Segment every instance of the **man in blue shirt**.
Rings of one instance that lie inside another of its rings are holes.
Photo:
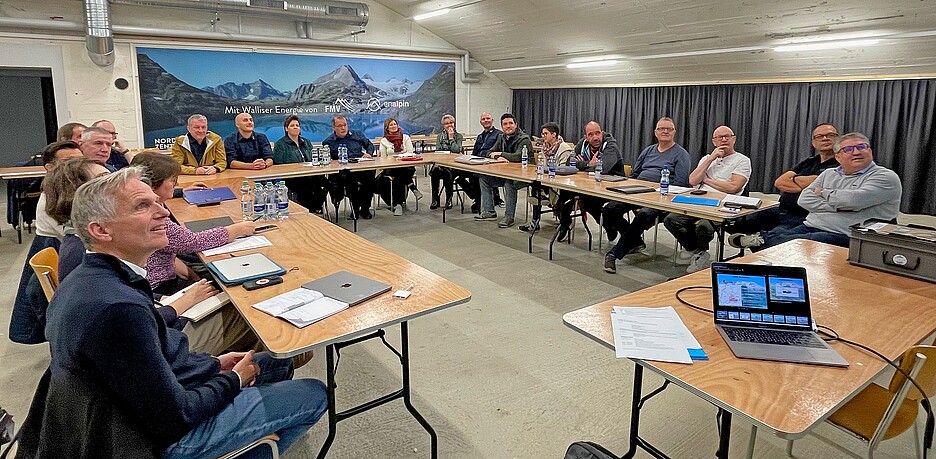
[[[502,131],[494,127],[492,114],[485,112],[480,115],[480,123],[483,129],[481,133],[477,135],[472,150],[472,155],[483,157],[487,157],[490,153],[492,148],[503,135]],[[467,179],[459,182],[459,184],[465,192],[474,202],[471,207],[472,212],[476,214],[480,214],[480,183],[478,174],[470,173]],[[498,192],[494,189],[494,205],[500,206],[504,203],[500,197]]]
[[[351,201],[353,210],[350,219],[355,219],[359,214],[361,218],[371,219],[370,204],[376,185],[375,172],[372,170],[351,172],[347,171],[329,175],[329,192],[337,211],[338,206],[346,192]],[[323,145],[328,147],[333,160],[338,160],[338,147],[344,145],[347,149],[349,159],[372,158],[376,150],[376,146],[367,138],[363,132],[349,129],[346,117],[342,115],[338,115],[333,118],[333,133],[323,141]]]
[[[659,183],[663,168],[668,166],[670,173],[670,184],[684,187],[688,186],[689,175],[692,168],[690,156],[686,150],[674,140],[676,131],[673,119],[664,116],[657,122],[654,134],[659,143],[647,147],[639,153],[631,173],[631,178]],[[638,251],[646,246],[643,240],[643,232],[653,226],[658,220],[666,216],[667,212],[620,202],[613,202],[605,206],[603,223],[610,235],[620,232],[621,236],[617,243],[605,256],[604,269],[611,274],[616,272],[616,260],[623,258],[626,254]],[[638,210],[635,216],[629,224],[624,214],[632,210]]]
[[[241,113],[234,118],[237,131],[228,136],[224,141],[225,150],[229,168],[236,169],[244,169],[261,170],[273,165],[273,153],[270,142],[265,134],[254,132],[254,122],[252,116],[248,113]]]

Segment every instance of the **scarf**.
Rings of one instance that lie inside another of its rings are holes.
[[[385,133],[385,137],[393,144],[394,150],[396,152],[403,152],[403,146],[402,144],[403,140],[403,136],[402,129],[398,129],[395,133]]]

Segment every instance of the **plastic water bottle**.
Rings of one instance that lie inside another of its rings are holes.
[[[668,164],[664,166],[661,172],[660,185],[660,194],[664,197],[668,195],[670,178],[670,173]]]
[[[348,164],[348,152],[346,144],[340,144],[338,147],[338,158],[339,164],[343,166]]]
[[[577,164],[576,159],[574,152],[570,155],[569,159],[568,164],[570,167],[576,167]]]
[[[548,162],[548,169],[549,179],[551,180],[555,180],[556,174],[556,162],[555,155],[551,154],[549,157]]]
[[[522,149],[521,156],[521,164],[524,169],[528,166],[528,162],[529,158],[528,151],[526,145],[524,145]]]
[[[289,219],[289,204],[288,189],[283,179],[280,179],[276,185],[277,203],[277,218],[280,220]]]
[[[253,219],[254,205],[253,196],[251,192],[252,191],[249,185],[249,182],[245,180],[242,183],[240,199],[242,208],[242,221],[248,221]]]
[[[276,204],[277,197],[274,184],[268,180],[264,186],[265,204],[265,220],[275,220],[277,213],[277,202]]]
[[[262,185],[258,180],[255,184],[253,200],[253,218],[265,218],[265,212],[266,200],[264,190]]]
[[[599,152],[596,157],[596,162],[594,172],[595,181],[600,183],[602,180],[602,160],[601,155]]]
[[[320,153],[319,158],[319,165],[323,167],[329,165],[331,161],[330,151],[329,147],[322,145],[319,150]]]
[[[544,175],[546,164],[545,166],[546,161],[544,153],[540,152],[537,161],[537,179],[542,179]]]

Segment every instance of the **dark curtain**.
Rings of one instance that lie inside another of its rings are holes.
[[[567,142],[581,140],[585,123],[594,120],[617,139],[628,163],[633,164],[639,151],[655,141],[653,131],[657,118],[668,116],[674,119],[677,129],[676,140],[690,152],[696,161],[714,148],[710,140],[713,129],[723,124],[732,128],[737,135],[736,150],[751,158],[753,171],[748,187],[750,191],[777,193],[773,185],[775,178],[812,153],[811,132],[816,125],[825,122],[833,123],[841,133],[859,131],[870,137],[876,162],[895,171],[901,178],[903,187],[902,212],[936,215],[936,179],[936,125],[936,79],[907,80],[660,87],[513,90],[513,110],[524,130],[537,136],[543,123],[557,121]]]

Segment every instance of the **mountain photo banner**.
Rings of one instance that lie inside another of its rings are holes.
[[[337,113],[347,117],[350,129],[363,131],[368,138],[383,136],[383,122],[388,117],[396,118],[407,135],[431,134],[439,129],[443,114],[455,114],[455,62],[226,51],[136,47],[145,147],[170,148],[176,136],[185,134],[187,117],[195,113],[207,116],[210,130],[223,138],[236,131],[233,119],[240,113],[251,113],[255,122],[255,132],[265,133],[272,142],[284,137],[283,120],[292,113],[301,118],[302,136],[319,143],[332,133],[331,120]]]

